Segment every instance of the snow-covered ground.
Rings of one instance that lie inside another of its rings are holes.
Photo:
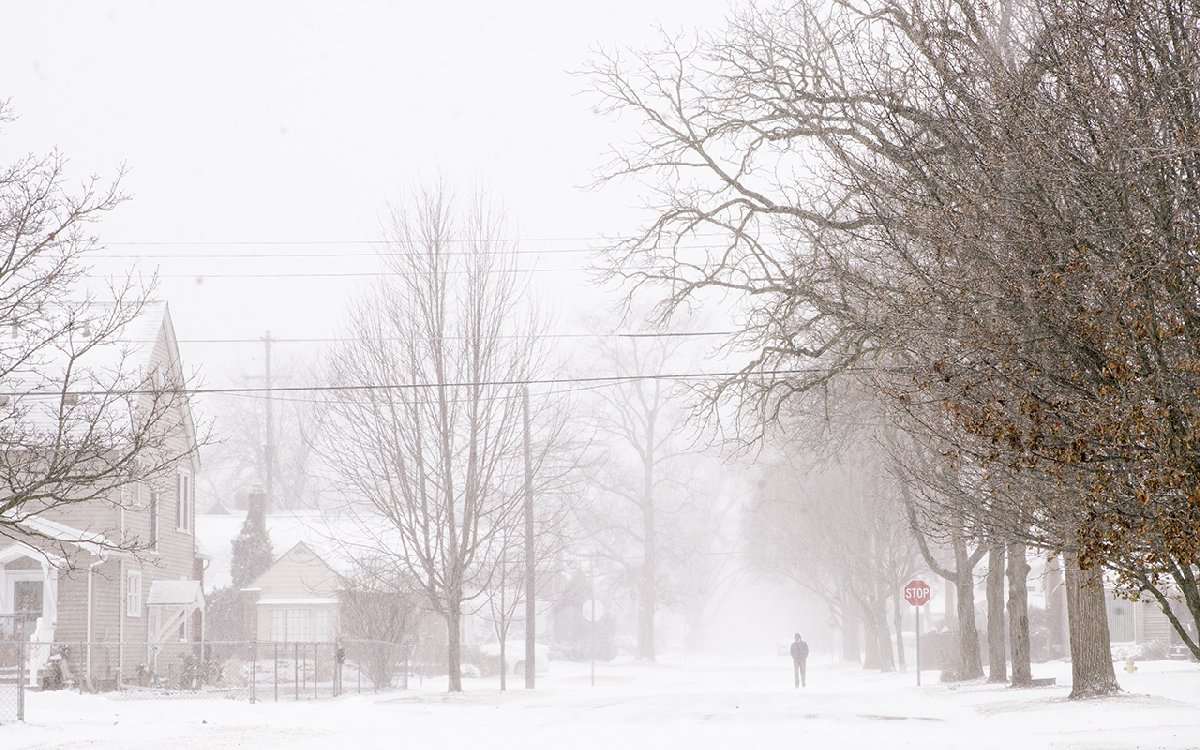
[[[949,686],[936,683],[936,672],[925,672],[925,685],[917,688],[912,674],[877,675],[851,667],[811,664],[807,689],[794,690],[789,660],[692,658],[685,662],[668,660],[658,665],[598,664],[596,687],[589,687],[588,666],[556,662],[534,692],[522,690],[514,679],[507,694],[498,692],[496,679],[466,679],[464,695],[446,695],[444,680],[427,680],[407,691],[346,697],[316,702],[251,704],[222,699],[163,698],[135,699],[61,692],[29,694],[26,724],[0,726],[0,749],[101,748],[186,750],[190,748],[334,748],[340,750],[367,748],[600,748],[618,750],[641,748],[733,749],[752,748],[1021,748],[1200,748],[1200,667],[1191,662],[1142,662],[1134,674],[1118,672],[1125,694],[1101,700],[1066,701],[1066,686],[1018,690],[979,683]],[[1035,677],[1057,677],[1061,686],[1069,681],[1069,664],[1035,665]]]

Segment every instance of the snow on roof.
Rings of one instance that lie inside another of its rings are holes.
[[[39,516],[28,516],[14,523],[17,527],[45,539],[72,544],[90,553],[97,555],[104,555],[111,551],[115,545],[104,535],[100,533],[78,529],[59,522],[50,520]]]
[[[6,377],[6,388],[18,392],[31,388],[44,391],[46,382],[60,384],[72,350],[80,353],[72,364],[75,374],[72,386],[77,389],[87,386],[87,373],[94,373],[101,378],[108,378],[120,374],[146,376],[151,365],[154,349],[169,315],[166,302],[152,301],[143,305],[138,315],[113,335],[100,342],[94,342],[87,337],[86,330],[55,340],[55,345],[42,348],[35,359],[21,364]],[[102,307],[102,303],[94,303],[96,307]]]
[[[147,301],[136,316],[113,335],[100,342],[90,340],[85,329],[56,340],[53,345],[39,349],[34,357],[6,373],[3,391],[13,395],[22,408],[20,425],[32,433],[45,432],[52,435],[62,427],[59,398],[68,364],[72,372],[68,392],[105,391],[139,388],[157,365],[179,372],[181,364],[167,303],[162,301]],[[184,419],[188,440],[194,440],[195,429],[190,411],[185,405]],[[117,417],[116,410],[131,407],[129,402],[119,399],[108,404],[108,417]],[[165,336],[166,354],[162,362],[155,362],[155,347]],[[98,309],[112,304],[95,302],[89,305]],[[80,426],[93,420],[77,420]],[[79,354],[72,360],[73,352]]]
[[[363,538],[363,533],[353,521],[333,519],[314,511],[300,511],[267,515],[265,522],[272,548],[273,558],[277,560],[301,541],[339,574],[349,574],[353,568],[354,540]],[[196,539],[211,557],[204,574],[204,587],[208,592],[231,584],[232,541],[239,533],[245,520],[244,512],[223,515],[201,514],[196,515]]]
[[[203,605],[204,597],[198,581],[190,580],[160,580],[151,582],[147,602],[149,606]]]

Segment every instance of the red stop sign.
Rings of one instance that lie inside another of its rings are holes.
[[[921,606],[927,603],[931,597],[931,590],[928,584],[920,580],[913,580],[904,586],[903,593],[905,598],[908,603],[914,606]]]

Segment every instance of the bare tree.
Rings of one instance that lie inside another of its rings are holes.
[[[740,563],[739,513],[744,503],[743,476],[739,466],[730,461],[718,462],[709,453],[700,453],[687,460],[679,470],[686,472],[689,479],[685,486],[687,512],[674,514],[668,536],[673,542],[664,546],[664,558],[670,595],[665,601],[675,604],[685,616],[687,627],[685,645],[688,651],[703,651],[706,647],[710,622],[726,599],[742,583],[745,570]]]
[[[664,598],[662,548],[673,540],[663,538],[671,516],[679,513],[688,500],[673,469],[682,455],[680,441],[685,417],[672,393],[673,385],[668,381],[635,377],[647,373],[659,373],[680,346],[669,339],[633,339],[601,346],[601,357],[613,367],[616,375],[628,378],[597,392],[594,408],[597,447],[606,454],[594,482],[601,494],[586,508],[583,527],[589,530],[601,554],[624,570],[637,592],[637,658],[648,661],[656,660],[655,619]]]
[[[398,569],[420,585],[427,605],[446,620],[450,691],[461,691],[460,658],[461,620],[465,605],[487,588],[503,555],[505,535],[521,525],[523,497],[521,384],[539,373],[545,362],[539,340],[540,322],[524,294],[525,283],[503,215],[480,193],[461,199],[440,183],[420,190],[393,212],[389,242],[381,257],[388,276],[364,294],[351,311],[350,344],[338,350],[327,365],[332,381],[347,387],[328,405],[319,437],[320,453],[348,502],[343,511],[359,521],[361,539],[354,544],[388,557]],[[532,466],[535,473],[542,471],[552,444],[543,442]],[[534,395],[535,408],[548,399]]]
[[[901,499],[888,489],[887,455],[871,440],[851,444],[834,453],[807,451],[795,443],[781,450],[781,455],[770,462],[747,523],[748,543],[755,565],[780,577],[790,579],[820,597],[828,605],[848,641],[861,625],[866,634],[864,668],[890,671],[896,668],[896,652],[904,652],[898,626],[894,652],[887,620],[887,600],[898,601],[903,584],[920,570],[919,556],[906,527]]]
[[[641,118],[645,130],[629,149],[617,154],[604,177],[648,180],[660,198],[647,225],[613,253],[612,271],[637,286],[659,286],[664,316],[709,289],[746,297],[751,311],[737,343],[758,354],[739,376],[722,385],[715,396],[737,396],[753,428],[772,422],[788,399],[846,372],[908,389],[905,396],[944,406],[958,435],[952,443],[979,464],[1053,478],[1071,491],[1021,496],[1038,511],[1022,522],[1030,535],[1049,537],[1080,566],[1067,577],[1081,604],[1072,609],[1072,648],[1085,649],[1107,640],[1105,619],[1096,615],[1104,592],[1093,566],[1122,560],[1129,585],[1159,592],[1169,582],[1196,604],[1196,461],[1195,274],[1197,138],[1196,74],[1200,48],[1195,2],[904,2],[837,2],[746,8],[720,38],[666,42],[662,50],[627,61],[610,54],[595,65],[592,78],[610,108]],[[1078,651],[1073,697],[1116,690],[1111,665]]]
[[[567,439],[565,432],[568,421],[561,418],[567,410],[543,408],[537,446],[531,446],[538,468],[534,482],[534,577],[533,610],[536,617],[558,605],[554,598],[562,571],[564,554],[580,534],[570,525],[576,510],[574,501],[581,475],[575,457],[585,446]],[[526,634],[528,627],[528,578],[525,564],[528,553],[523,522],[498,533],[495,560],[488,578],[480,587],[483,603],[477,608],[487,614],[499,643],[501,690],[507,689],[508,639],[513,623],[521,623],[520,632]],[[523,650],[522,657],[515,662],[514,667],[525,665]]]
[[[117,179],[108,185],[93,176],[73,191],[66,186],[66,159],[56,153],[44,156],[30,155],[0,167],[0,384],[0,536],[57,545],[64,559],[73,557],[71,542],[83,542],[136,552],[146,540],[122,538],[116,527],[85,529],[81,540],[48,532],[38,519],[53,519],[81,504],[116,506],[129,501],[125,488],[133,482],[163,483],[178,463],[195,453],[197,441],[187,408],[186,379],[177,360],[152,372],[147,354],[154,342],[136,340],[136,322],[148,306],[153,282],[142,284],[134,278],[113,279],[103,286],[90,277],[87,253],[98,245],[88,230],[123,201]],[[0,125],[14,117],[6,101],[0,102]]]
[[[268,513],[281,509],[317,508],[320,502],[320,485],[314,466],[317,458],[312,451],[313,439],[309,432],[316,417],[317,407],[309,399],[275,395],[272,399],[272,418],[275,422],[269,459],[266,396],[238,394],[207,399],[214,437],[218,440],[209,451],[211,457],[201,479],[207,486],[209,496],[229,509],[241,507],[248,497],[250,488],[257,485],[266,487],[266,462],[273,459],[273,497],[269,499]],[[276,387],[300,384],[301,374],[313,369],[301,360],[284,359],[273,367],[273,381]],[[231,375],[235,381],[262,384],[262,374],[242,371]]]
[[[391,686],[394,678],[397,649],[408,649],[415,640],[419,617],[420,587],[396,570],[391,560],[365,556],[354,561],[350,572],[341,576],[339,591],[342,636],[376,642],[365,647],[358,658],[365,659],[368,675],[376,687]]]

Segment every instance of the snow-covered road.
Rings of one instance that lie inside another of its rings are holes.
[[[916,688],[911,674],[878,675],[851,668],[812,664],[808,689],[793,690],[788,660],[690,659],[687,663],[600,665],[597,687],[590,687],[586,665],[556,663],[533,693],[517,688],[501,695],[494,680],[468,680],[466,694],[447,696],[435,680],[409,691],[316,702],[251,704],[218,699],[127,699],[66,693],[35,693],[28,698],[28,724],[0,726],[0,748],[7,750],[38,748],[106,748],[172,750],[227,748],[471,748],[503,750],[510,748],[689,748],[965,748],[1200,748],[1200,668],[1191,663],[1144,663],[1136,674],[1121,674],[1126,694],[1101,701],[1067,702],[1065,686],[1018,691],[978,683],[951,687],[934,683],[935,673],[926,673],[926,686]],[[1069,664],[1038,665],[1034,673],[1067,682]]]

